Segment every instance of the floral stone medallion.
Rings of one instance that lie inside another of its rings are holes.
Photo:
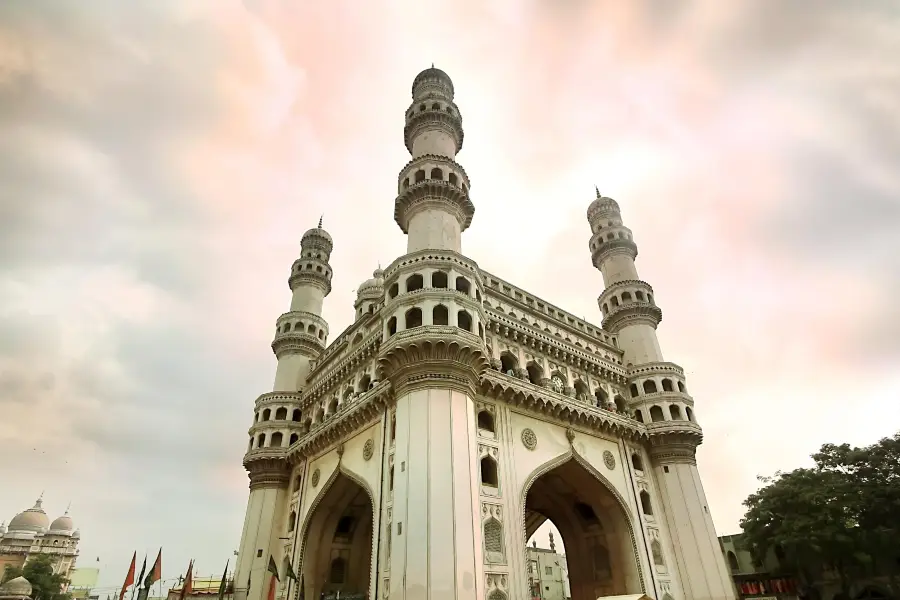
[[[537,442],[537,438],[535,433],[531,428],[527,428],[522,431],[521,438],[523,444],[527,449],[532,451],[536,448]]]

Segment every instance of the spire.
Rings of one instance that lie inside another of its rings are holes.
[[[65,511],[64,515],[68,515],[71,507],[71,502],[70,500]]]
[[[322,229],[323,223],[323,215],[324,217],[323,213],[320,217],[318,224],[318,229]]]
[[[595,186],[596,198],[599,199],[601,198],[601,194],[600,194],[598,186],[595,183]]]

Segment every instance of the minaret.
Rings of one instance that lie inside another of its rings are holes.
[[[300,257],[293,263],[288,283],[292,293],[290,310],[277,319],[272,349],[277,358],[274,391],[260,396],[255,402],[254,421],[249,431],[250,439],[244,461],[250,480],[250,493],[239,550],[238,562],[235,574],[235,596],[240,599],[245,593],[248,600],[260,600],[267,592],[263,584],[269,556],[281,556],[284,552],[284,542],[280,534],[284,529],[292,466],[287,461],[288,448],[306,432],[311,416],[302,413],[301,394],[315,362],[324,350],[328,336],[328,323],[321,317],[324,298],[331,292],[332,271],[329,261],[333,245],[331,236],[324,230],[320,219],[317,227],[309,230],[302,236]]]
[[[653,288],[639,278],[635,265],[637,250],[631,230],[624,226],[618,202],[602,195],[596,189],[596,198],[586,211],[591,230],[590,248],[594,266],[601,271],[606,287],[597,300],[603,316],[602,327],[615,334],[628,372],[630,395],[629,405],[648,428],[654,477],[670,535],[683,597],[698,600],[731,599],[735,597],[730,574],[725,565],[696,464],[696,448],[702,441],[702,431],[695,421],[692,398],[687,394],[683,370],[677,365],[664,361],[656,333],[662,314],[655,302]]]
[[[412,88],[413,101],[406,113],[404,132],[405,144],[413,159],[400,171],[398,182],[398,195],[395,202],[395,220],[408,237],[408,253],[426,249],[461,251],[461,234],[471,223],[474,213],[474,206],[468,196],[469,180],[462,166],[455,162],[455,158],[463,143],[462,119],[458,108],[455,104],[453,83],[445,72],[432,66],[415,77]]]
[[[400,173],[394,217],[408,237],[408,254],[395,260],[384,272],[384,335],[378,358],[381,379],[389,379],[395,394],[395,426],[385,468],[390,470],[390,488],[385,484],[381,534],[390,550],[381,555],[379,571],[390,598],[453,598],[457,600],[484,598],[485,574],[482,535],[477,437],[474,400],[481,374],[488,368],[484,338],[486,318],[482,304],[483,290],[477,264],[460,254],[460,237],[471,221],[475,209],[468,198],[469,179],[454,159],[463,139],[459,110],[453,102],[453,85],[447,74],[433,66],[414,77],[413,103],[406,113],[405,140],[413,159]]]

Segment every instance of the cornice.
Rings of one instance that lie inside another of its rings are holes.
[[[475,312],[485,315],[485,310],[482,304],[467,294],[451,288],[440,288],[424,287],[417,290],[400,294],[386,301],[384,311],[386,315],[392,315],[398,307],[413,307],[418,305],[424,300],[455,302],[459,306],[467,308]]]
[[[481,377],[480,391],[483,395],[503,401],[512,406],[520,407],[543,416],[549,416],[565,423],[604,433],[613,435],[640,442],[648,440],[648,432],[643,424],[624,416],[575,399],[542,387],[490,370]]]
[[[287,487],[290,480],[290,467],[283,449],[279,449],[277,456],[274,452],[266,453],[267,448],[255,451],[248,452],[244,459],[244,463],[250,481],[249,486],[251,490],[269,487]]]
[[[404,129],[404,139],[407,150],[412,153],[413,140],[423,131],[437,127],[441,128],[454,137],[457,153],[462,149],[464,134],[461,115],[457,112],[452,114],[442,110],[428,107],[424,110],[417,110],[412,115],[407,117]]]
[[[673,375],[677,378],[684,378],[684,369],[675,363],[669,362],[661,361],[657,362],[644,363],[632,366],[627,369],[627,375],[630,380],[639,377],[645,377],[655,375],[665,376],[666,375]]]
[[[278,332],[271,344],[272,351],[275,355],[279,359],[288,354],[300,354],[313,359],[319,356],[322,352],[325,346],[324,341],[319,339],[316,335],[298,331]]]
[[[596,249],[592,249],[592,262],[596,268],[601,268],[603,262],[608,258],[616,254],[624,254],[628,256],[633,260],[637,258],[638,252],[636,244],[631,240],[618,238],[613,240],[607,240],[597,246]]]
[[[603,327],[615,333],[618,333],[627,326],[639,324],[645,324],[651,326],[655,329],[662,320],[662,310],[657,306],[645,301],[632,301],[613,308],[603,320]]]
[[[389,381],[382,381],[373,388],[343,405],[337,414],[313,426],[310,431],[288,449],[289,462],[295,463],[307,457],[315,455],[325,448],[368,426],[379,419],[389,402],[393,397],[393,392]]]
[[[457,252],[450,250],[422,250],[404,255],[391,263],[384,271],[385,287],[389,286],[400,272],[412,268],[430,267],[439,268],[448,268],[448,263],[455,267],[464,269],[475,278],[478,287],[484,289],[483,277],[477,263],[473,260]]]
[[[674,402],[679,402],[691,407],[695,405],[692,397],[684,392],[672,391],[661,391],[647,394],[642,392],[638,397],[629,398],[627,401],[629,405],[635,407],[644,404],[650,405],[665,402],[673,403]]]
[[[646,424],[650,435],[649,453],[656,464],[670,464],[675,463],[696,464],[696,449],[702,442],[703,438],[701,429],[694,423],[679,421],[668,421]]]
[[[331,289],[331,274],[310,270],[302,270],[300,271],[292,272],[288,279],[288,283],[289,287],[292,291],[301,284],[305,284],[317,287],[323,291],[324,296],[329,296]]]
[[[474,205],[469,198],[467,192],[460,187],[445,180],[426,179],[411,185],[396,197],[394,217],[403,232],[408,234],[408,225],[411,218],[420,211],[431,208],[448,212],[454,215],[460,224],[461,231],[465,231],[471,224],[475,211]]]
[[[532,329],[491,309],[485,309],[491,320],[488,328],[493,332],[550,356],[561,361],[611,382],[621,385],[626,383],[625,369],[617,365],[610,364],[573,345],[541,332],[537,332]]]
[[[428,153],[414,158],[404,165],[401,169],[398,175],[398,187],[408,175],[408,171],[418,165],[431,162],[442,163],[452,166],[453,169],[463,176],[465,185],[471,189],[469,177],[462,165],[461,165],[451,158],[443,155],[432,154]]]
[[[389,378],[397,395],[405,394],[413,389],[423,387],[450,387],[473,395],[480,377],[489,367],[483,340],[476,335],[453,326],[427,325],[399,332],[383,342],[378,360],[379,368],[385,378]]]

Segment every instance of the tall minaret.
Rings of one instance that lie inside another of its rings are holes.
[[[601,271],[606,287],[597,300],[603,316],[603,328],[615,334],[627,368],[631,397],[628,405],[637,410],[648,427],[654,477],[670,535],[683,597],[698,600],[734,599],[734,588],[722,554],[696,464],[696,449],[702,440],[702,431],[694,420],[693,399],[687,394],[683,370],[677,365],[664,361],[656,334],[662,315],[655,302],[653,288],[639,278],[635,265],[637,250],[631,230],[624,226],[617,201],[600,195],[597,189],[596,198],[589,206],[587,216],[591,229],[590,249],[594,266]]]
[[[290,310],[278,317],[272,348],[277,358],[274,391],[260,396],[255,403],[253,426],[249,429],[250,441],[243,461],[250,478],[250,492],[241,539],[235,577],[235,597],[241,599],[245,593],[247,600],[261,600],[265,595],[265,573],[270,555],[277,557],[284,555],[285,521],[290,490],[291,466],[287,460],[288,449],[306,430],[309,415],[303,414],[300,400],[308,375],[325,347],[328,335],[328,323],[321,317],[324,298],[330,293],[332,273],[329,261],[333,245],[331,236],[323,229],[321,219],[318,226],[306,232],[301,239],[301,256],[293,263],[288,281],[292,294]]]
[[[404,132],[405,144],[413,159],[399,172],[398,195],[395,202],[395,220],[408,237],[408,253],[426,249],[461,251],[461,233],[471,224],[475,207],[469,199],[469,180],[462,166],[455,162],[455,158],[463,143],[462,119],[458,108],[455,104],[453,83],[445,72],[432,66],[419,74],[414,80],[412,88],[413,102],[406,112]]]
[[[468,196],[469,181],[462,167],[453,160],[463,141],[459,110],[453,102],[453,85],[446,73],[433,67],[417,74],[412,85],[414,103],[406,112],[405,139],[413,160],[400,172],[394,218],[408,236],[408,254],[395,260],[383,273],[386,296],[382,312],[385,328],[378,359],[380,378],[390,380],[394,394],[395,438],[391,440],[385,470],[390,469],[390,486],[383,489],[382,536],[386,543],[379,570],[391,598],[452,598],[456,600],[485,599],[484,561],[477,438],[474,400],[480,378],[488,366],[484,337],[486,318],[482,302],[483,293],[481,277],[476,264],[460,254],[460,238],[475,213]]]

